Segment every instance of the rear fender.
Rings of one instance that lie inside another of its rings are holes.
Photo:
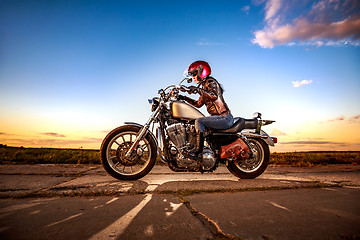
[[[260,134],[259,134],[255,132],[248,132],[248,131],[240,133],[241,134],[248,138],[260,138],[264,140],[267,144],[271,146],[275,146],[273,139],[264,131],[262,130],[261,129]]]

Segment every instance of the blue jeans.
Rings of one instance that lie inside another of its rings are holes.
[[[201,132],[204,132],[206,128],[219,129],[226,129],[230,128],[233,124],[234,120],[232,114],[230,113],[227,114],[222,116],[221,115],[217,116],[211,116],[199,118],[195,120],[195,129]]]

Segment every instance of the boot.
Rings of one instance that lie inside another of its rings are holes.
[[[204,146],[204,134],[202,132],[198,131],[197,132],[197,148],[196,155],[200,157],[201,158],[202,158],[202,154]]]
[[[204,134],[201,132],[197,130],[196,133],[196,141],[194,147],[194,148],[189,150],[188,153],[190,156],[202,159],[202,153],[204,145]]]

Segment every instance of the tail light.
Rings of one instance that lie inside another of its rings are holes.
[[[271,138],[275,144],[276,142],[277,144],[278,140],[277,137],[271,137]]]

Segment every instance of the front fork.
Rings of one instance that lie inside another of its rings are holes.
[[[138,144],[143,138],[146,134],[149,128],[151,123],[154,121],[155,121],[156,117],[157,117],[160,110],[160,107],[158,107],[153,113],[150,117],[146,124],[141,128],[134,142],[129,149],[125,155],[125,157],[130,157],[132,153]]]

